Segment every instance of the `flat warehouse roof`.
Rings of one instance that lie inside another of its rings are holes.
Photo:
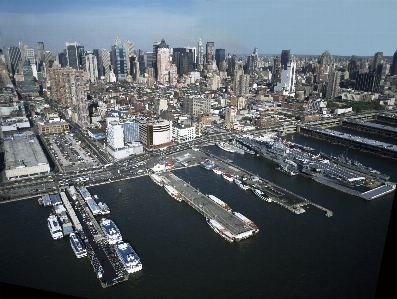
[[[15,139],[13,140],[4,142],[5,156],[5,163],[7,169],[14,168],[21,166],[29,167],[36,166],[40,164],[48,164],[48,160],[47,160],[43,151],[40,145],[36,139],[34,142],[29,142],[29,139]]]

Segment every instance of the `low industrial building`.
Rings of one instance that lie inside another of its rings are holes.
[[[67,122],[63,121],[55,121],[57,122],[53,122],[49,123],[50,122],[42,123],[37,123],[37,126],[39,130],[40,134],[50,134],[61,133],[67,131],[69,131],[69,125]]]
[[[6,178],[9,179],[48,173],[50,172],[50,165],[39,143],[32,135],[28,136],[24,138],[15,138],[12,140],[4,141],[4,149],[5,171]]]

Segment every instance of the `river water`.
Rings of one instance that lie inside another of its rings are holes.
[[[88,259],[77,259],[72,251],[68,238],[55,241],[50,237],[46,220],[51,210],[39,206],[34,199],[0,205],[0,255],[1,282],[86,298],[318,298],[374,298],[393,199],[393,194],[368,202],[299,176],[291,177],[275,170],[276,164],[261,157],[228,153],[210,145],[209,150],[215,154],[228,157],[236,164],[333,211],[334,216],[328,218],[323,211],[310,205],[302,215],[297,215],[275,204],[261,201],[249,191],[244,191],[211,171],[207,171],[200,167],[176,170],[174,174],[185,180],[205,194],[212,194],[224,201],[234,210],[253,220],[260,230],[256,236],[238,243],[228,243],[211,230],[202,216],[185,203],[177,202],[147,176],[126,181],[88,188],[92,195],[97,194],[101,200],[107,203],[111,211],[108,216],[117,224],[125,241],[129,242],[141,258],[143,270],[130,276],[130,280],[106,289],[102,288]],[[356,157],[360,162],[391,176],[390,181],[397,181],[395,169],[396,161],[349,149],[348,154],[351,158]],[[344,147],[292,133],[285,138],[337,156],[344,151]]]

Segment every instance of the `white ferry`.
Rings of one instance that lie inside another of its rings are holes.
[[[102,214],[108,214],[110,213],[110,209],[108,207],[106,203],[100,202],[99,201],[98,206],[100,209]]]
[[[222,177],[227,180],[231,182],[233,182],[234,179],[233,178],[230,174],[231,173],[226,172],[224,173],[222,173]]]
[[[267,202],[271,202],[272,201],[270,197],[265,194],[265,193],[258,189],[251,189],[256,196],[257,196],[261,199]]]
[[[207,218],[206,217],[206,221],[213,230],[223,238],[230,243],[234,241],[234,237],[232,233],[221,225],[220,223],[213,219]]]
[[[238,212],[233,212],[234,215],[245,223],[255,231],[255,233],[259,232],[259,228],[254,224],[255,223],[240,213]]]
[[[181,195],[176,189],[169,185],[164,185],[164,188],[167,193],[176,200],[180,202],[182,201],[182,197]]]
[[[100,225],[108,240],[109,244],[115,244],[122,241],[122,237],[120,232],[116,225],[115,224],[111,219],[103,218],[100,221]]]
[[[125,268],[128,273],[133,273],[141,270],[142,268],[142,264],[138,256],[129,243],[124,242],[120,242],[115,245],[116,252],[119,258],[122,262]]]
[[[237,185],[238,186],[242,189],[244,190],[248,190],[250,188],[249,185],[245,184],[239,180],[235,178],[234,181]]]
[[[226,210],[226,211],[231,212],[232,210],[227,204],[215,196],[213,195],[208,195],[209,198],[220,206]]]
[[[74,233],[71,233],[70,236],[70,243],[73,250],[77,258],[81,258],[87,256],[87,252],[83,243],[78,235]]]
[[[51,234],[54,240],[60,239],[63,238],[62,228],[60,225],[56,215],[52,215],[52,213],[48,218],[47,223],[48,221],[48,226]]]
[[[150,177],[153,181],[154,182],[158,185],[162,187],[164,184],[164,182],[160,176],[155,174],[151,174],[149,175]]]
[[[236,151],[227,143],[225,142],[218,142],[214,144],[218,145],[217,146],[223,150],[233,153]]]
[[[223,173],[220,169],[219,167],[215,167],[212,169],[214,173],[218,174],[222,174]]]

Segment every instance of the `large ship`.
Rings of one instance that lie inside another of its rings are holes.
[[[87,256],[87,252],[84,245],[82,241],[78,235],[74,233],[71,233],[70,236],[70,243],[73,250],[77,258],[81,258]]]
[[[102,214],[108,214],[110,213],[110,209],[108,207],[106,203],[100,202],[99,201],[98,206],[100,209]]]
[[[252,188],[253,193],[261,199],[267,202],[271,202],[272,201],[270,197],[262,191],[261,190]]]
[[[176,200],[180,202],[182,201],[182,197],[181,195],[176,189],[169,185],[164,185],[164,188],[167,193]]]
[[[209,198],[220,206],[224,209],[229,212],[233,211],[232,210],[228,205],[218,198],[216,196],[212,195],[208,195]]]
[[[232,233],[221,225],[220,223],[213,219],[207,218],[206,217],[206,221],[213,230],[223,238],[230,243],[234,241],[234,237]]]
[[[115,244],[122,241],[122,237],[120,232],[118,228],[115,224],[111,219],[103,218],[100,221],[100,225],[108,240],[109,244]]]
[[[236,151],[227,143],[225,142],[218,142],[214,144],[218,145],[217,146],[223,150],[233,153]]]
[[[133,273],[141,270],[142,268],[142,264],[138,256],[129,243],[125,242],[120,242],[115,245],[116,252],[124,267],[128,273]]]
[[[159,175],[155,174],[151,174],[149,175],[150,177],[153,181],[154,182],[158,185],[162,187],[164,185],[164,181],[163,180]]]
[[[238,212],[233,212],[233,214],[245,223],[255,231],[255,233],[259,232],[259,228],[254,224],[254,222],[247,218],[245,216]]]
[[[60,239],[63,238],[62,228],[60,225],[56,215],[52,215],[52,213],[48,218],[47,220],[49,229],[52,236],[54,240]]]
[[[231,174],[230,176],[230,173],[226,172],[224,173],[222,173],[222,177],[230,182],[234,182],[232,181],[234,180]]]
[[[239,186],[241,189],[245,190],[248,190],[250,188],[249,185],[245,184],[241,181],[235,178],[234,181],[238,187]]]

